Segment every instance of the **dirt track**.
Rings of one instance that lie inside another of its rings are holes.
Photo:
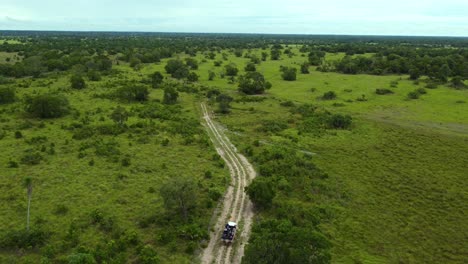
[[[201,263],[208,264],[214,263],[218,264],[223,263],[240,263],[244,252],[244,247],[249,237],[253,216],[253,207],[244,189],[256,175],[252,166],[245,157],[238,153],[236,149],[231,143],[220,127],[212,121],[210,114],[205,104],[202,102],[201,107],[207,131],[216,148],[218,153],[224,160],[230,171],[232,182],[227,191],[224,197],[222,207],[219,211],[219,216],[216,221],[213,230],[210,234],[210,239],[209,243],[201,255]],[[232,245],[225,245],[221,240],[221,235],[224,225],[230,220],[238,223],[238,227],[235,240]]]

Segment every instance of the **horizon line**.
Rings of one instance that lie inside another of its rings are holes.
[[[468,35],[464,36],[446,35],[409,35],[387,34],[348,34],[326,33],[265,33],[243,32],[209,32],[195,31],[191,32],[183,31],[141,31],[137,30],[133,31],[117,30],[66,30],[44,29],[39,30],[35,29],[0,29],[0,32],[48,32],[81,33],[148,33],[159,34],[163,33],[180,34],[215,34],[238,35],[278,35],[301,36],[346,36],[353,37],[351,36],[360,37],[411,37],[444,38],[467,38],[468,40]]]

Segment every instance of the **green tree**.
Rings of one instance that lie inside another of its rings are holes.
[[[199,78],[199,76],[194,72],[190,72],[188,76],[187,77],[187,81],[190,82],[197,82]]]
[[[267,52],[263,52],[261,53],[262,59],[262,61],[266,61],[268,57],[268,53]]]
[[[254,63],[251,62],[249,63],[245,66],[245,71],[250,72],[254,72],[256,71],[256,67]]]
[[[282,76],[283,80],[288,81],[295,81],[297,77],[297,69],[293,67],[281,67]]]
[[[82,89],[86,88],[86,84],[84,78],[79,74],[73,74],[70,79],[71,87],[74,89]]]
[[[43,95],[38,95],[34,97],[27,97],[25,101],[27,106],[25,108],[27,112],[36,117],[43,118],[55,118],[63,116],[69,112],[69,103],[66,97],[62,95],[58,94],[41,94]]]
[[[257,72],[247,72],[246,74],[239,77],[239,91],[244,93],[247,94],[261,94],[267,89],[271,88],[271,84],[265,80],[264,76],[261,73]]]
[[[121,99],[123,100],[130,101],[136,101],[140,102],[147,101],[149,97],[149,91],[147,87],[146,86],[138,85],[130,85],[126,86],[123,86],[119,88],[116,92],[116,96]]]
[[[198,68],[198,61],[196,59],[192,58],[186,58],[185,61],[186,61],[186,65],[188,66],[190,70],[197,70]]]
[[[193,179],[185,176],[175,176],[162,185],[160,190],[160,194],[163,199],[165,209],[168,212],[178,211],[183,220],[187,221],[189,216],[190,211],[196,207],[197,201],[197,185]]]
[[[165,104],[175,104],[177,101],[179,94],[176,89],[172,86],[169,86],[164,89],[163,102]]]
[[[272,61],[273,60],[278,60],[280,59],[281,51],[282,50],[273,48],[271,51],[270,56]]]
[[[167,63],[165,67],[166,72],[172,76],[174,78],[178,79],[182,79],[187,77],[189,73],[189,69],[186,64],[185,65],[183,61],[176,59],[172,59],[167,62]]]
[[[246,189],[246,191],[250,198],[252,200],[256,207],[263,209],[267,209],[271,207],[272,201],[276,194],[272,184],[270,180],[262,177],[256,177],[252,182]]]
[[[157,71],[151,75],[151,82],[152,88],[156,88],[160,87],[163,82],[164,78],[164,77],[161,72]]]
[[[225,94],[221,94],[216,97],[216,101],[218,102],[219,106],[219,112],[225,114],[231,113],[230,112],[230,104],[233,100],[234,99],[230,96]]]
[[[118,107],[114,109],[110,116],[113,121],[120,126],[123,126],[126,121],[128,120],[129,114],[125,108],[120,106],[118,106]]]
[[[231,64],[233,63],[226,65],[225,67],[226,75],[229,76],[237,76],[239,70],[238,69],[235,64]]]

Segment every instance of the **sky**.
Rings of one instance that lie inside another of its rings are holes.
[[[290,34],[338,34],[361,35],[398,35],[421,36],[468,36],[468,0],[385,0],[242,0],[199,0],[195,1],[179,0],[11,0],[0,0],[0,30],[42,30],[87,31],[134,31],[157,32],[197,32],[220,33],[267,33]]]

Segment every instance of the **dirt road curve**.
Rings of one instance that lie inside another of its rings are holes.
[[[253,216],[253,207],[244,189],[256,175],[252,166],[245,157],[238,153],[236,149],[231,143],[223,131],[212,119],[206,105],[202,102],[201,106],[207,131],[219,154],[225,161],[230,171],[232,182],[227,191],[224,197],[222,209],[219,212],[219,216],[210,235],[210,240],[208,245],[202,253],[201,258],[201,263],[205,264],[240,263],[244,252],[244,247],[249,237]],[[221,235],[224,225],[230,220],[238,223],[238,227],[234,243],[229,246],[224,244],[221,240]]]

